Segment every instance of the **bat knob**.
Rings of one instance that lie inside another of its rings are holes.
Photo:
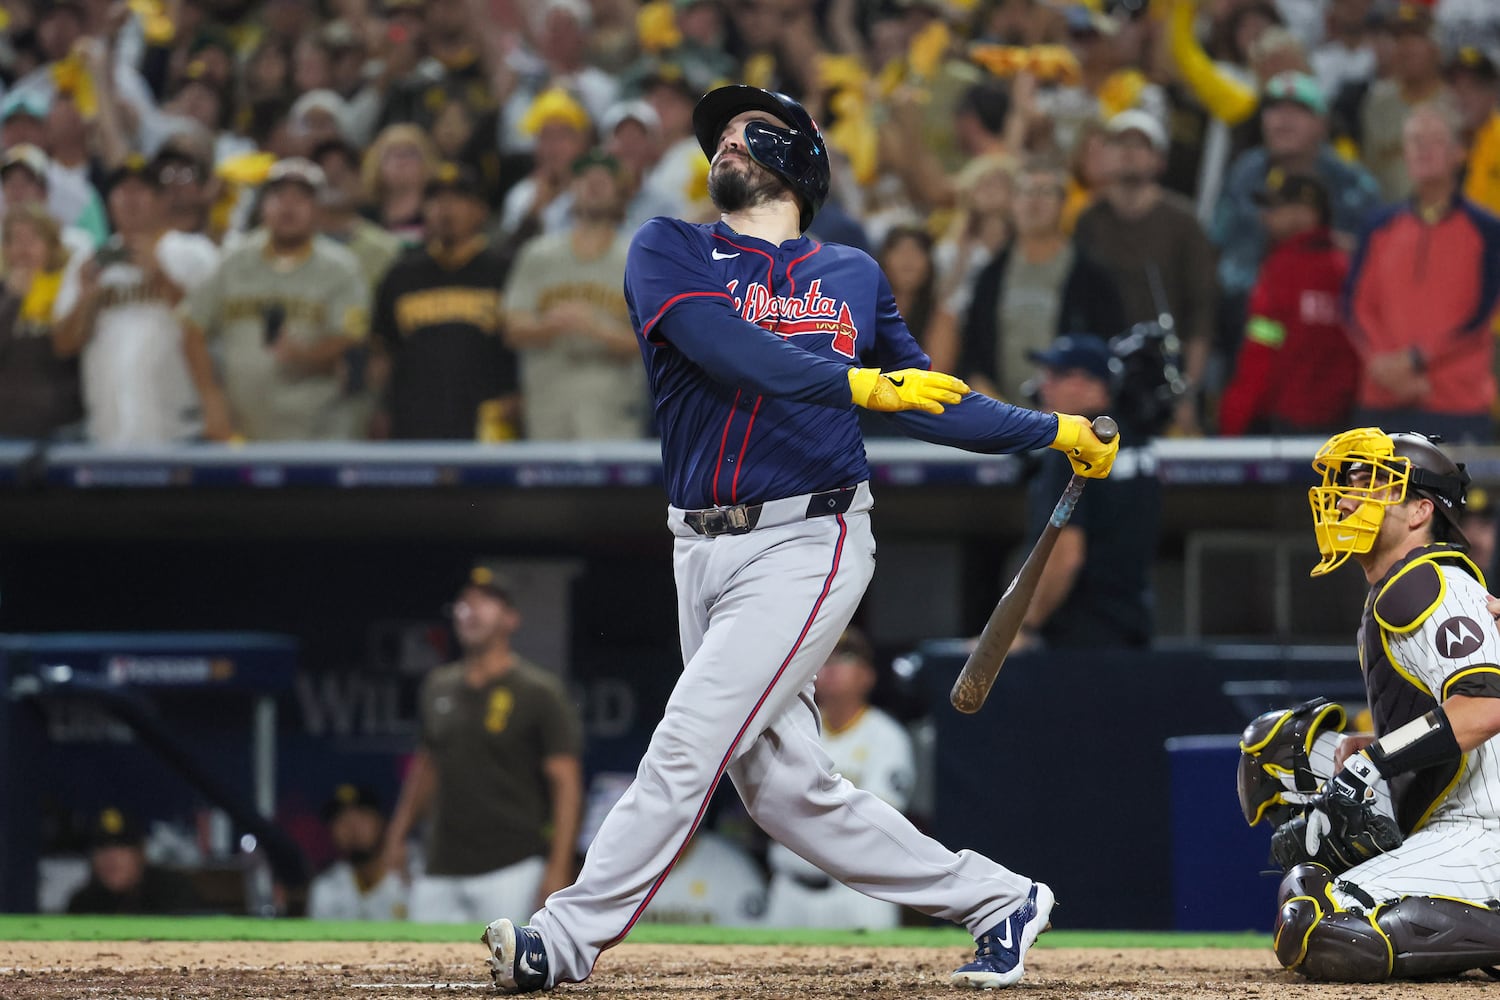
[[[1107,444],[1117,437],[1119,432],[1118,426],[1115,420],[1108,416],[1102,415],[1095,418],[1091,423],[1091,428],[1096,437],[1103,443]]]

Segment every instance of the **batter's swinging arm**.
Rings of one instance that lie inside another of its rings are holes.
[[[950,702],[957,711],[973,714],[982,707],[1024,619],[1026,611],[1060,531],[1067,523],[1088,479],[1075,473],[1069,480],[1048,522],[1020,570],[1009,585],[992,612],[950,693]],[[1101,442],[1108,443],[1118,435],[1117,423],[1109,416],[1099,416],[1091,423],[1092,430]]]

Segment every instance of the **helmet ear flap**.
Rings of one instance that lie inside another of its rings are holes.
[[[776,174],[790,187],[800,206],[799,221],[801,230],[806,231],[827,195],[829,179],[826,157],[819,144],[807,142],[802,133],[795,129],[764,121],[750,121],[745,126],[746,147],[753,159],[762,166]]]

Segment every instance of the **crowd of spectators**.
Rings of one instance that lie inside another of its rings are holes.
[[[807,105],[831,144],[834,194],[810,227],[813,237],[862,247],[880,259],[911,329],[935,362],[988,392],[1028,405],[1028,356],[1063,334],[1116,337],[1138,323],[1168,324],[1179,339],[1189,385],[1170,428],[1175,435],[1320,432],[1366,419],[1489,442],[1496,410],[1494,306],[1500,283],[1500,4],[1487,0],[387,0],[0,0],[0,436],[131,446],[193,440],[640,438],[654,431],[621,289],[625,248],[636,226],[654,215],[710,220],[705,163],[690,126],[696,98],[724,81],[784,90]]]

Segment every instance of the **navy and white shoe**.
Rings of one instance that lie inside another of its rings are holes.
[[[545,948],[539,933],[528,927],[516,927],[509,919],[501,918],[488,925],[480,940],[490,949],[489,961],[494,985],[506,993],[526,993],[546,989],[548,985],[549,967]]]
[[[1010,915],[977,939],[975,959],[956,970],[949,979],[952,986],[989,989],[1010,987],[1020,981],[1024,974],[1024,957],[1041,933],[1050,928],[1050,914],[1055,902],[1054,894],[1047,885],[1037,882],[1032,885],[1027,900]]]

